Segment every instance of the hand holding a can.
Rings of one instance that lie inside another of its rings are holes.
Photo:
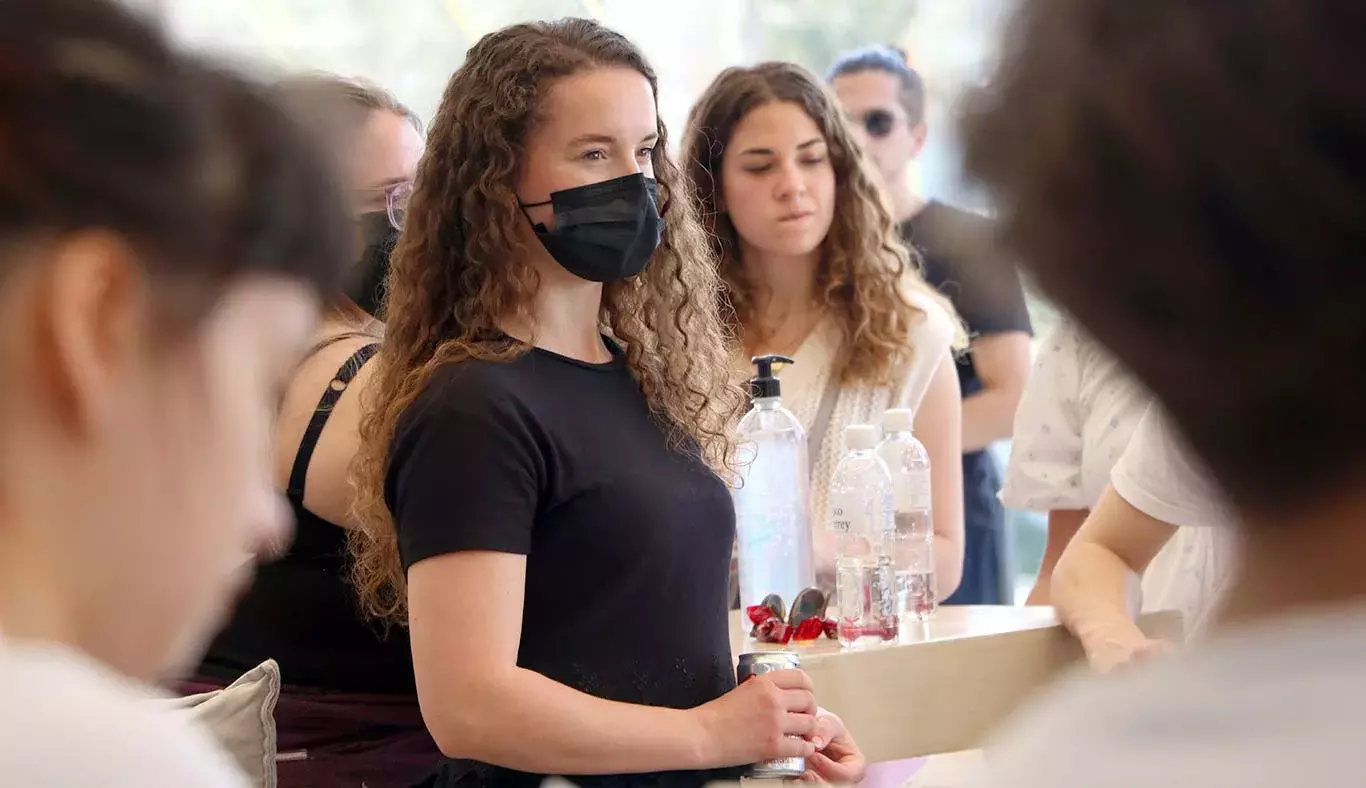
[[[816,750],[808,739],[816,730],[816,704],[810,680],[803,671],[792,669],[752,675],[724,696],[695,709],[707,747],[705,761],[721,765],[743,765],[780,758],[805,758]]]

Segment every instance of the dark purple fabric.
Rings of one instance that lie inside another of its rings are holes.
[[[434,772],[442,756],[426,730],[415,696],[375,695],[336,692],[285,685],[275,710],[279,788],[409,788]],[[182,693],[193,694],[224,688],[225,682],[200,677],[180,684]]]

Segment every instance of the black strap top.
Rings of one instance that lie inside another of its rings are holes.
[[[290,500],[303,503],[308,468],[314,451],[333,409],[360,370],[379,349],[378,342],[362,347],[352,354],[340,368],[321,396],[303,435],[294,460],[288,482],[287,495]],[[328,344],[347,337],[343,336],[332,339]]]
[[[296,454],[285,494],[296,518],[295,538],[287,555],[259,567],[254,585],[240,601],[230,622],[213,642],[200,671],[205,675],[230,680],[271,657],[280,664],[283,681],[289,685],[344,692],[407,695],[416,693],[407,630],[366,621],[359,611],[350,578],[345,529],[305,509],[304,498],[309,464],[330,415],[352,380],[379,349],[377,342],[358,349],[342,364],[317,403]],[[310,354],[355,334],[336,336],[315,347]]]

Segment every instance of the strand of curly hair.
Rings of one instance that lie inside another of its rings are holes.
[[[526,317],[537,283],[524,240],[526,220],[513,189],[529,128],[536,122],[542,96],[556,78],[601,66],[634,68],[656,86],[655,76],[633,45],[619,35],[586,19],[515,25],[480,39],[448,84],[430,133],[431,144],[421,164],[400,240],[394,253],[388,288],[388,327],[373,383],[366,391],[360,450],[352,468],[360,527],[350,532],[354,582],[366,613],[398,622],[406,617],[406,583],[384,487],[396,423],[439,366],[471,360],[507,361],[529,349],[499,332],[500,321],[511,315]],[[727,354],[731,341],[716,295],[722,287],[708,238],[698,220],[686,176],[666,158],[667,132],[659,122],[660,141],[651,154],[666,227],[661,244],[642,275],[605,286],[601,315],[602,328],[623,344],[627,363],[655,415],[668,430],[671,448],[695,445],[720,476],[733,479],[730,426],[743,403],[742,392],[729,381]]]

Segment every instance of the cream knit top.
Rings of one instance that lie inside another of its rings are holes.
[[[820,534],[827,519],[829,483],[835,466],[845,452],[843,429],[853,424],[881,424],[883,413],[890,408],[918,409],[932,377],[952,345],[955,334],[955,324],[949,313],[934,300],[922,293],[910,292],[907,298],[924,313],[924,318],[912,326],[908,339],[913,351],[911,360],[897,377],[901,382],[895,389],[864,384],[846,385],[838,390],[822,446],[808,446],[814,457],[811,482],[813,530]],[[836,317],[827,316],[821,320],[791,357],[795,363],[779,372],[782,401],[810,433],[824,392],[840,356],[843,340]],[[742,347],[732,357],[732,369],[737,380],[743,382],[754,376],[754,368]]]

